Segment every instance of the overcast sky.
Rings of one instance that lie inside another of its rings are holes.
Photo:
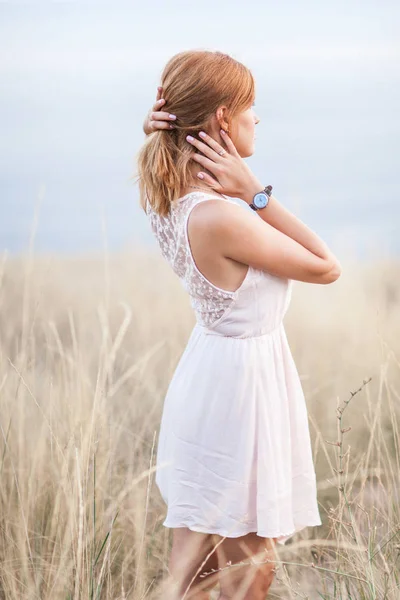
[[[256,111],[259,117],[255,154],[246,160],[261,180],[274,186],[275,196],[323,237],[341,257],[350,251],[364,257],[373,253],[400,252],[398,233],[400,222],[400,81],[399,2],[359,1],[274,2],[257,0],[184,2],[154,2],[4,2],[0,4],[0,126],[0,249],[18,253],[26,249],[35,211],[39,211],[35,246],[38,251],[77,252],[101,249],[104,223],[109,247],[117,249],[136,243],[154,244],[145,216],[138,207],[138,189],[130,180],[135,168],[135,156],[143,141],[142,122],[154,100],[164,64],[178,51],[201,48],[226,52],[246,64],[256,77]]]

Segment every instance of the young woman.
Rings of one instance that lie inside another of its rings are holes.
[[[164,256],[184,284],[190,296],[197,320],[173,377],[165,399],[158,444],[156,482],[168,509],[164,525],[174,529],[169,568],[179,598],[205,598],[219,578],[220,600],[265,597],[273,579],[275,543],[281,543],[306,526],[320,525],[306,404],[298,374],[282,323],[290,302],[293,280],[325,285],[337,281],[342,267],[322,239],[272,196],[270,187],[259,181],[242,159],[254,154],[254,129],[260,118],[254,113],[255,83],[251,70],[225,53],[195,50],[176,54],[164,68],[156,102],[145,121],[144,130],[148,135],[137,157],[141,202]]]

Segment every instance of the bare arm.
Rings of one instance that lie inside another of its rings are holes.
[[[257,211],[256,214],[264,221],[276,229],[300,244],[318,257],[325,258],[337,263],[340,266],[336,258],[330,251],[324,241],[309,227],[291,212],[286,209],[272,194],[266,207]],[[243,199],[249,204],[252,202],[254,195],[265,187],[256,179],[253,185],[249,186],[249,190],[243,194]]]
[[[313,231],[308,238],[304,234],[304,243],[311,247],[313,251],[304,246],[246,209],[241,206],[215,199],[203,203],[197,208],[196,228],[198,235],[211,237],[215,246],[215,251],[224,256],[234,260],[268,272],[278,276],[310,283],[327,284],[334,282],[340,275],[341,271],[340,264],[324,242]]]
[[[208,227],[215,228],[223,255],[281,276],[313,283],[331,283],[339,277],[341,272],[340,263],[321,238],[296,216],[279,203],[272,195],[267,206],[253,214],[238,207],[241,212],[235,212],[236,206],[220,203],[216,212],[201,206],[201,218],[197,222],[201,230],[205,222],[207,229],[203,231],[204,235],[212,233]],[[213,171],[217,164],[208,159],[218,160],[225,169],[216,171],[220,183],[206,175],[203,181],[220,193],[240,197],[249,203],[253,200],[254,194],[264,188],[238,154],[229,136],[225,135],[224,139],[232,164],[226,168],[227,161],[217,154],[222,149],[221,145],[207,134],[202,143],[196,139],[192,142],[207,156],[193,155],[194,159]],[[155,130],[171,128],[168,121],[171,117],[168,113],[160,110],[162,103],[162,88],[158,88],[156,102],[146,119],[142,128],[147,135]],[[227,215],[220,215],[227,221],[215,223],[213,216],[217,215],[219,210],[224,210],[232,208]],[[227,187],[224,189],[220,182],[224,180],[223,170],[227,173],[225,179]],[[247,239],[247,247],[243,247],[243,239]],[[211,201],[204,204],[215,204]]]
[[[315,232],[302,221],[286,208],[271,194],[267,207],[258,211],[258,215],[266,222],[278,230],[291,238],[318,256],[325,257],[325,251],[329,252],[327,246]]]
[[[223,255],[285,277],[313,283],[330,283],[340,277],[341,269],[339,261],[320,237],[293,214],[281,205],[272,195],[266,207],[254,213],[239,207],[240,211],[229,210],[225,207],[237,208],[232,204],[222,202],[216,212],[222,212],[219,223],[214,224],[211,214],[209,226],[217,228],[216,234],[220,237]],[[252,202],[254,195],[264,187],[238,153],[231,139],[221,130],[220,134],[226,145],[226,150],[214,139],[206,134],[201,141],[194,138],[190,143],[198,148],[202,154],[193,153],[192,158],[215,175],[216,179],[206,173],[202,174],[203,182],[218,193],[241,198],[248,203]],[[242,239],[247,240],[244,248]]]

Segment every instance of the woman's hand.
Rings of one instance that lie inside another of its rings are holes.
[[[224,148],[210,136],[201,131],[199,134],[203,141],[193,138],[186,137],[186,140],[197,148],[202,154],[194,152],[191,158],[215,175],[215,179],[207,173],[200,171],[197,175],[201,181],[213,190],[224,195],[240,198],[251,204],[255,194],[263,190],[264,186],[260,182],[245,162],[240,156],[230,137],[225,131],[221,130],[221,138],[224,142],[227,148]],[[219,152],[224,151],[222,155]]]
[[[162,87],[158,87],[157,92],[156,101],[152,108],[147,115],[143,125],[143,130],[146,135],[152,133],[157,130],[166,129],[171,129],[174,127],[171,121],[176,119],[176,115],[171,115],[167,112],[160,110],[164,103],[165,103],[165,99],[161,99],[162,91]]]

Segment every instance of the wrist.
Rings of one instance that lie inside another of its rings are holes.
[[[262,191],[265,187],[259,180],[255,179],[254,179],[245,189],[240,197],[248,204],[252,203],[254,197],[257,193]]]

